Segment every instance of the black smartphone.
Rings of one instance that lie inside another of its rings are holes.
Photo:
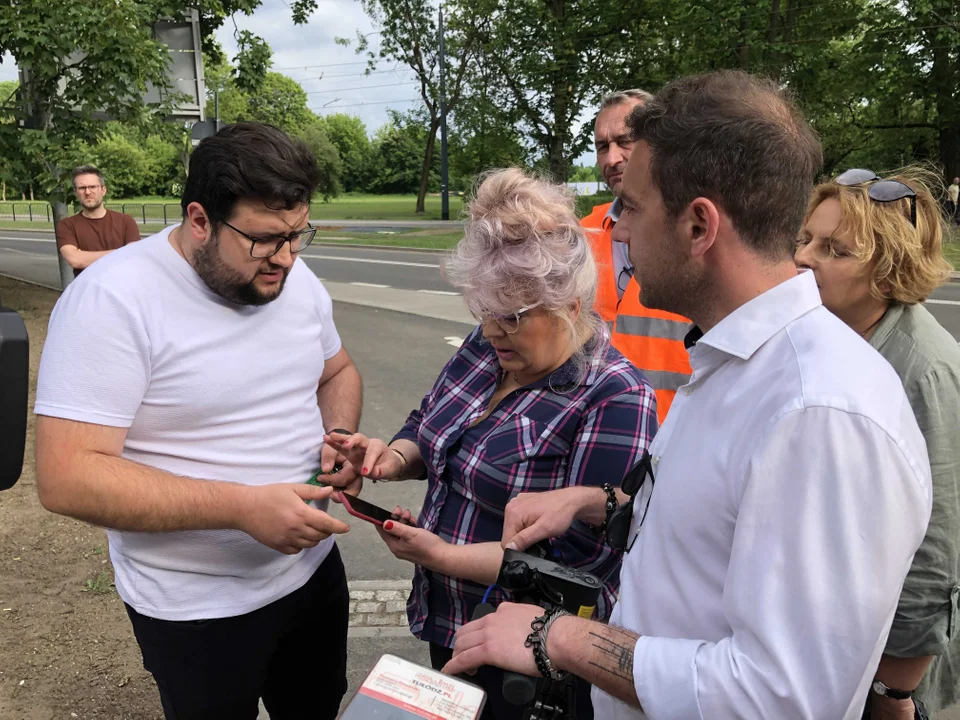
[[[341,492],[339,495],[342,503],[349,514],[382,527],[385,522],[389,520],[396,522],[405,522],[394,516],[393,513],[371,503],[356,497]]]

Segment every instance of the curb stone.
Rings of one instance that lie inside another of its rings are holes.
[[[406,601],[412,587],[411,580],[367,581],[353,581],[349,583],[349,632],[352,637],[398,636],[397,630],[402,630],[404,634],[410,633],[406,613]]]

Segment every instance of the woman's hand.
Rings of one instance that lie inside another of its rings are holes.
[[[387,521],[382,528],[376,528],[379,534],[394,556],[431,570],[442,572],[446,552],[451,545],[433,533],[418,527],[409,510],[402,510],[398,505],[393,512],[398,521]]]
[[[321,471],[325,474],[322,478],[322,482],[353,496],[358,495],[362,489],[362,476],[350,465],[346,463],[345,459],[334,447],[325,443],[321,449]],[[338,472],[332,472],[336,467],[340,468]]]
[[[324,435],[324,442],[340,456],[344,458],[344,466],[350,468],[358,478],[368,477],[374,480],[390,480],[398,477],[403,468],[403,463],[398,454],[394,452],[380,439],[370,439],[359,432],[348,436],[338,435]]]

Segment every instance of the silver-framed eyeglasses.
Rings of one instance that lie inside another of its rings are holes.
[[[250,256],[256,259],[264,259],[272,257],[280,251],[284,243],[290,242],[290,251],[295,254],[300,252],[311,244],[318,230],[308,223],[305,229],[286,236],[251,236],[223,220],[224,225],[251,241]]]
[[[520,309],[513,313],[504,314],[490,313],[482,315],[473,314],[481,325],[488,319],[492,318],[503,331],[508,334],[515,334],[519,330],[521,320],[525,314],[542,304],[539,302]]]

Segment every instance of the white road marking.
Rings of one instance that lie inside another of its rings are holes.
[[[55,238],[30,238],[12,237],[0,236],[0,240],[23,242],[34,242],[51,243],[55,242]]]
[[[935,304],[947,305],[960,306],[960,301],[951,300],[929,299],[925,301],[926,303]]]
[[[2,247],[0,249],[5,250],[9,252],[13,252],[23,254],[29,254],[39,256],[44,256],[47,254],[35,253],[31,252],[14,248]]]
[[[390,287],[389,285],[379,284],[374,283],[356,282],[351,282],[350,285],[363,287],[378,288],[385,289]]]
[[[459,348],[463,345],[464,339],[456,336],[448,336],[444,338],[448,345]]]
[[[332,256],[300,253],[300,257],[311,259],[319,259],[331,261],[353,262],[360,263],[378,264],[399,266],[416,267],[439,269],[439,265],[435,264],[419,263],[403,261],[373,259],[369,258],[350,258],[339,256]]]
[[[459,293],[454,292],[450,291],[434,290],[428,289],[421,289],[417,291],[421,293],[440,295],[447,296],[459,296]]]

